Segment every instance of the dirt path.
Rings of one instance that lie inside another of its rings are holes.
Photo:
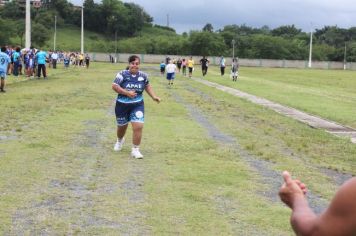
[[[263,98],[258,97],[241,91],[236,89],[231,88],[198,78],[193,78],[193,80],[218,89],[231,94],[245,99],[249,101],[269,108],[279,113],[297,120],[307,124],[315,128],[324,129],[325,131],[341,137],[349,137],[352,143],[356,143],[356,130],[350,127],[345,126],[337,123],[333,121],[331,121],[312,115],[306,113],[293,108],[288,107],[268,100]]]
[[[125,179],[120,183],[113,181],[108,177],[112,172],[113,161],[110,155],[111,150],[104,144],[110,125],[103,125],[104,120],[90,120],[84,121],[85,130],[77,136],[72,144],[72,148],[68,149],[56,163],[59,169],[63,174],[49,180],[48,185],[40,187],[37,191],[41,193],[41,200],[34,200],[26,206],[18,209],[12,217],[12,224],[6,235],[55,235],[65,232],[69,235],[80,233],[89,234],[94,230],[112,230],[121,235],[150,235],[150,228],[144,225],[145,213],[141,211],[137,205],[143,203],[145,196],[143,188],[144,179],[144,172],[141,165],[134,160],[128,158]],[[103,204],[115,211],[121,212],[120,217],[114,219],[102,210]],[[118,192],[121,197],[120,201],[110,202],[102,202],[106,197]],[[111,103],[107,115],[111,117],[113,108]],[[58,222],[49,224],[45,222]]]
[[[235,138],[224,133],[216,127],[213,123],[209,122],[209,119],[201,112],[197,106],[191,104],[186,101],[176,93],[173,94],[174,99],[179,103],[183,104],[189,112],[192,117],[198,123],[208,131],[210,137],[222,145],[229,145],[231,149],[235,151],[251,168],[257,175],[261,176],[264,185],[268,186],[269,191],[265,191],[257,193],[263,196],[267,199],[273,202],[280,202],[278,196],[278,191],[282,183],[282,179],[280,173],[273,169],[274,164],[264,160],[262,160],[250,154],[245,150],[241,146]],[[326,200],[322,199],[318,196],[310,192],[308,195],[308,199],[313,210],[318,213],[322,212],[326,207]]]

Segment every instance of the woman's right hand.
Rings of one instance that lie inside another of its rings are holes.
[[[131,98],[133,98],[137,96],[137,93],[133,90],[129,90],[131,91],[126,91],[125,95]]]

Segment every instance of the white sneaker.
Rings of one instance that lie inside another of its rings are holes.
[[[137,159],[142,159],[143,157],[144,156],[140,153],[139,148],[132,148],[131,155],[133,157]]]
[[[123,137],[121,141],[117,140],[117,141],[114,146],[114,151],[120,151],[122,148],[125,140]]]

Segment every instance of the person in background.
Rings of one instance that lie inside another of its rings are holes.
[[[183,58],[182,61],[182,72],[183,76],[186,76],[186,70],[187,64],[186,59]]]
[[[231,76],[233,81],[237,81],[238,75],[238,71],[239,67],[238,58],[233,58],[231,68]]]
[[[226,64],[225,58],[222,56],[221,56],[219,64],[220,66],[221,76],[224,76],[225,72],[225,68]]]
[[[27,50],[25,53],[24,57],[25,71],[26,77],[30,77],[33,76],[33,70],[34,62],[33,53],[32,55],[31,50]]]
[[[70,54],[69,53],[65,53],[63,59],[64,68],[67,69],[69,67],[70,63]]]
[[[325,236],[323,235],[332,236],[332,235],[339,236],[356,236],[356,177],[351,178],[342,185],[336,193],[327,209],[320,215],[316,215],[308,205],[305,195],[307,191],[305,184],[298,180],[292,178],[288,171],[284,171],[282,175],[284,179],[284,183],[280,189],[279,194],[280,198],[286,205],[292,209],[291,220],[291,225],[296,234],[302,236],[316,235]]]
[[[165,65],[164,61],[161,61],[160,66],[160,72],[162,76],[164,75],[165,71],[166,63]]]
[[[182,61],[181,58],[178,58],[177,62],[176,62],[178,70],[178,73],[180,73],[182,65]]]
[[[170,60],[168,65],[166,67],[166,77],[168,81],[168,86],[174,85],[173,84],[173,82],[175,78],[175,73],[177,69],[176,65],[174,64],[173,64],[172,60]]]
[[[14,76],[18,76],[19,74],[19,66],[21,62],[20,59],[21,59],[21,55],[20,51],[21,51],[20,47],[16,47],[15,52],[13,52],[12,56],[13,66],[14,70],[13,68],[13,74]]]
[[[209,61],[204,55],[203,57],[200,61],[201,66],[202,70],[202,75],[205,76],[207,74]]]
[[[131,156],[137,159],[142,159],[143,157],[139,149],[139,145],[141,144],[142,133],[144,121],[144,110],[143,91],[146,91],[151,98],[158,103],[162,100],[154,93],[154,92],[149,82],[147,74],[142,72],[139,70],[140,62],[140,57],[133,55],[128,58],[129,66],[128,70],[119,71],[116,76],[112,84],[112,89],[118,94],[117,96],[115,110],[117,125],[117,141],[114,146],[114,151],[119,151],[122,149],[124,142],[124,138],[129,122],[131,123],[133,132]]]
[[[23,50],[22,52],[20,48],[20,56],[18,62],[18,71],[19,75],[23,75],[23,69],[24,55]]]
[[[32,74],[33,78],[37,73],[37,65],[38,67],[37,63],[36,56],[38,50],[36,49],[32,46],[30,48],[30,52],[32,55],[33,61]]]
[[[11,62],[8,65],[7,75],[11,75],[13,72],[13,60],[12,55],[15,50],[14,50],[12,46],[8,46],[10,47],[7,47],[6,53],[10,58]]]
[[[79,66],[82,66],[83,68],[84,64],[84,56],[81,52],[78,57],[79,57]]]
[[[56,69],[57,62],[58,58],[58,54],[57,51],[55,51],[51,54],[51,58],[52,64],[53,69]]]
[[[187,63],[188,67],[188,72],[189,74],[188,75],[190,79],[192,77],[192,73],[194,69],[194,61],[192,57],[193,56],[191,56]]]
[[[46,68],[46,63],[47,53],[44,51],[40,49],[39,49],[36,54],[37,68],[37,78],[40,79],[41,75],[41,70],[42,72],[44,79],[47,79]]]
[[[5,82],[7,74],[8,69],[8,65],[11,63],[11,59],[6,52],[7,49],[4,45],[2,48],[1,46],[0,59],[0,92],[4,93],[5,91],[6,93],[5,86]]]
[[[89,54],[86,54],[85,59],[85,65],[88,70],[89,67],[90,61],[90,57]]]
[[[52,53],[54,53],[50,50],[47,54],[46,59],[47,64],[48,62],[48,68],[51,68],[52,64]]]

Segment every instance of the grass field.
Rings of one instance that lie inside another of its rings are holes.
[[[311,206],[318,211],[323,210],[342,180],[356,174],[355,162],[356,146],[347,139],[339,138],[238,98],[180,76],[176,80],[174,88],[167,88],[165,79],[159,75],[158,65],[142,65],[142,69],[149,73],[151,83],[163,102],[157,104],[145,96],[146,115],[141,150],[145,157],[142,161],[129,158],[131,130],[127,133],[127,141],[123,150],[117,153],[112,150],[115,140],[114,93],[111,89],[111,83],[117,71],[127,66],[99,63],[92,63],[91,68],[49,69],[49,80],[40,80],[8,77],[7,94],[1,94],[0,159],[0,233],[7,235],[65,235],[294,235],[289,225],[290,211],[276,197],[281,182],[280,173],[287,168],[294,176],[304,180],[310,189]],[[296,108],[355,127],[355,81],[352,77],[352,72],[307,70],[247,68],[241,68],[239,81],[234,83],[226,76],[222,79],[216,67],[211,67],[206,79],[239,89]],[[198,67],[193,76],[202,76]]]
[[[266,68],[242,68],[240,72],[241,76],[238,84],[231,84],[229,79],[223,80],[218,76],[220,72],[215,71],[211,80],[223,84],[234,87],[246,92],[292,107],[299,109],[318,116],[336,121],[342,124],[356,128],[356,94],[354,93],[356,86],[356,79],[354,71],[331,70],[312,70],[290,69]]]

